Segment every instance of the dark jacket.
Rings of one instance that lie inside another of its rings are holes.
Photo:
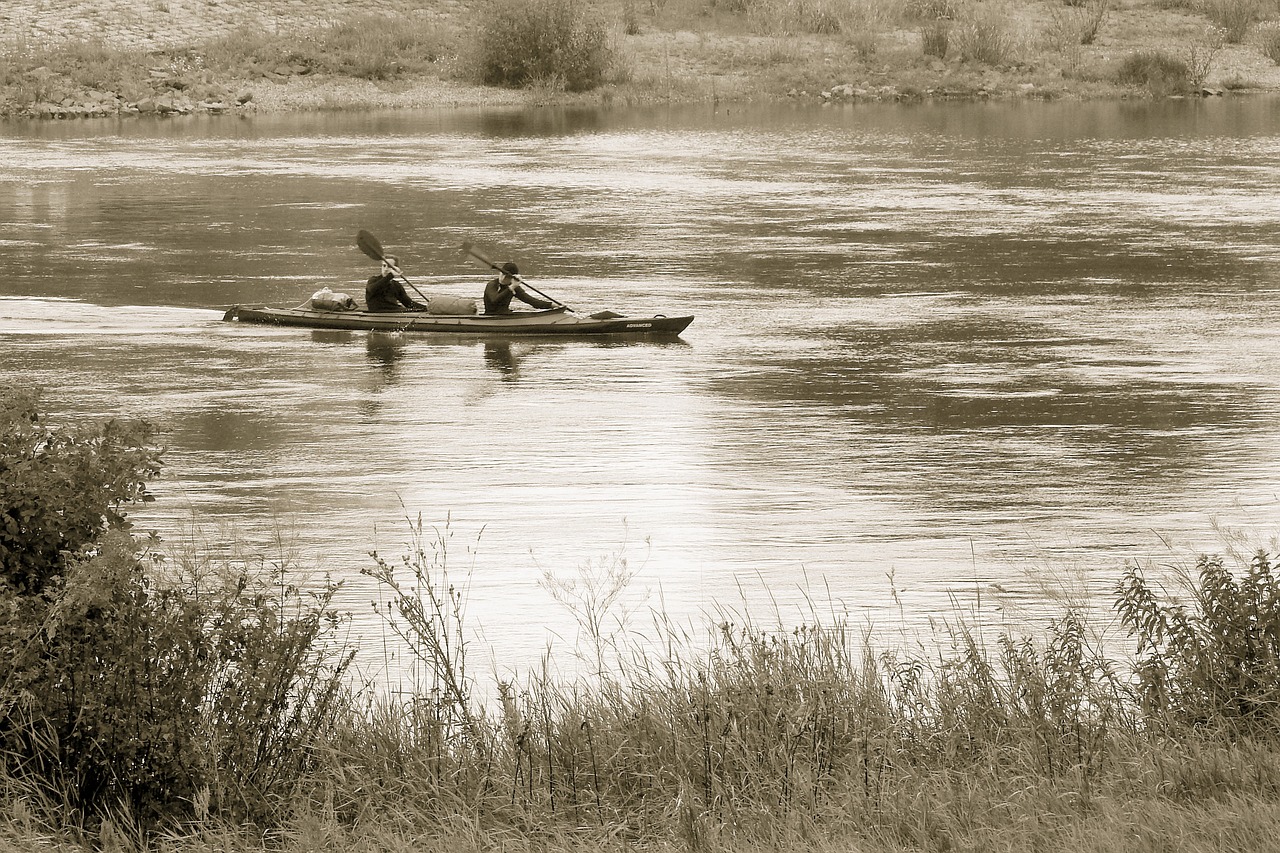
[[[514,287],[502,285],[500,279],[496,278],[487,283],[483,296],[485,309],[484,314],[500,314],[511,313],[510,305],[514,297],[535,308],[546,309],[554,307],[555,303],[537,298],[531,295],[521,286],[517,283]]]
[[[392,273],[372,276],[367,282],[365,294],[367,310],[373,312],[386,312],[407,310],[426,311],[427,306],[412,299]]]

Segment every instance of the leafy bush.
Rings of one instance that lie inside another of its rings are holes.
[[[282,582],[282,568],[273,578],[247,569],[167,572],[129,532],[122,504],[148,497],[145,484],[160,468],[150,426],[112,421],[97,429],[63,430],[44,425],[32,392],[0,392],[0,568],[0,779],[38,793],[40,801],[58,804],[83,826],[112,813],[146,826],[188,816],[198,798],[235,820],[266,820],[288,795],[307,762],[305,746],[333,715],[348,654],[327,655],[322,642],[337,624],[329,606],[331,586],[311,600]]]
[[[1158,51],[1143,51],[1131,54],[1122,61],[1116,72],[1115,78],[1118,83],[1143,88],[1154,96],[1188,93],[1192,86],[1190,69],[1185,62]]]
[[[117,533],[103,538],[92,557],[72,561],[46,597],[5,596],[0,674],[5,686],[0,696],[0,742],[7,772],[61,802],[84,819],[121,808],[142,822],[151,822],[192,796],[203,781],[199,751],[194,748],[203,696],[201,673],[208,663],[199,614],[177,595],[153,587],[141,575],[133,538]]]
[[[607,33],[603,22],[578,0],[496,0],[480,32],[479,59],[481,77],[484,83],[518,88],[542,83],[571,91],[584,91],[601,86],[613,60]]]
[[[1263,552],[1255,556],[1239,581],[1218,557],[1202,557],[1197,563],[1197,579],[1188,579],[1191,607],[1175,601],[1164,602],[1137,567],[1130,568],[1117,588],[1117,608],[1126,627],[1138,641],[1138,675],[1147,709],[1159,718],[1191,723],[1203,723],[1215,720],[1271,725],[1280,719],[1280,584],[1273,561]]]
[[[41,594],[48,582],[63,571],[68,559],[90,545],[106,530],[128,528],[121,504],[150,498],[145,483],[159,472],[159,453],[149,446],[154,431],[149,424],[112,421],[92,429],[56,430],[42,423],[34,392],[0,389],[0,519],[0,587],[25,595]]]

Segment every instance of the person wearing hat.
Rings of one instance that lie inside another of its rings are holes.
[[[427,306],[414,300],[409,296],[404,287],[396,278],[399,273],[397,256],[388,255],[383,258],[380,274],[369,278],[365,290],[367,310],[371,312],[388,312],[408,310],[419,311],[427,311]]]
[[[503,314],[512,313],[510,305],[514,297],[535,308],[544,309],[555,307],[555,303],[540,299],[528,293],[515,279],[519,272],[516,264],[509,261],[501,266],[501,275],[487,283],[483,296],[485,314]]]

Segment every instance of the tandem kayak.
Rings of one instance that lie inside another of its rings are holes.
[[[605,311],[586,316],[576,315],[563,306],[546,310],[496,315],[472,314],[434,314],[426,312],[370,312],[358,310],[324,311],[307,308],[279,308],[234,306],[224,314],[225,321],[323,329],[400,332],[463,333],[502,336],[531,335],[570,336],[593,335],[636,336],[676,336],[691,324],[693,316],[627,316]]]

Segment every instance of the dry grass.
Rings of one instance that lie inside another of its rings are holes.
[[[315,750],[317,765],[295,797],[292,815],[263,841],[260,835],[229,828],[214,816],[163,834],[156,850],[429,850],[854,850],[1126,851],[1264,849],[1280,826],[1280,738],[1272,725],[1181,725],[1173,705],[1151,718],[1130,683],[1094,646],[1083,623],[1069,611],[1039,638],[1001,637],[989,646],[962,627],[942,636],[939,650],[927,655],[881,652],[835,613],[798,627],[763,627],[743,614],[722,613],[708,642],[655,617],[655,633],[638,645],[634,623],[614,611],[630,574],[624,562],[604,564],[568,580],[547,579],[584,627],[581,677],[563,681],[538,672],[520,684],[501,684],[494,704],[468,710],[471,691],[451,687],[465,669],[466,648],[458,645],[464,609],[436,546],[424,542],[390,573],[384,563],[373,574],[395,582],[394,632],[420,649],[422,694],[407,702],[381,698],[351,704]],[[1238,589],[1211,563],[1196,595],[1229,596],[1271,588],[1269,570],[1253,571]],[[1165,605],[1137,590],[1131,575],[1127,594],[1139,622]]]

